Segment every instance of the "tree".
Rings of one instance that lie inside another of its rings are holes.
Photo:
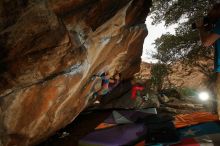
[[[151,78],[150,80],[153,87],[156,91],[160,91],[162,88],[164,81],[165,76],[169,73],[168,72],[169,69],[166,64],[158,63],[157,64],[153,64],[152,68],[151,69]]]
[[[198,18],[199,16],[203,16],[208,13],[207,12],[214,2],[211,0],[153,0],[153,6],[151,10],[152,17],[153,21],[153,24],[157,24],[161,22],[161,21],[165,21],[165,25],[168,26],[175,23],[179,23],[181,21],[178,21],[182,18],[188,19],[189,23],[194,22],[195,18]]]
[[[208,10],[212,6],[213,2],[209,0],[168,0],[153,0],[153,7],[151,12],[153,20],[153,24],[157,24],[165,20],[165,26],[169,26],[172,24],[178,23],[178,27],[175,31],[175,35],[169,34],[162,35],[160,38],[156,39],[154,43],[158,53],[153,56],[162,62],[167,63],[171,63],[179,60],[192,63],[199,57],[205,57],[210,59],[211,53],[212,53],[211,49],[205,49],[201,47],[199,40],[198,32],[196,30],[192,30],[191,25],[195,20],[202,16],[206,15]]]
[[[186,29],[185,33],[180,34],[180,33],[177,32],[175,35],[171,34],[165,34],[163,35],[159,38],[155,40],[155,43],[154,43],[158,51],[153,57],[159,60],[164,63],[169,64],[171,64],[177,61],[182,61],[186,63],[190,63],[192,64],[196,62],[197,59],[202,57],[208,59],[212,59],[212,55],[213,49],[205,48],[201,47],[199,40],[199,37],[197,32],[189,30],[188,32]]]
[[[159,38],[156,39],[154,43],[158,52],[152,56],[157,59],[161,62],[165,64],[172,64],[178,61],[188,65],[197,66],[203,74],[204,74],[208,77],[212,77],[212,70],[205,65],[207,64],[202,64],[196,60],[201,59],[213,59],[213,53],[214,49],[208,48],[202,48],[197,30],[192,30],[192,23],[194,23],[196,19],[200,18],[206,15],[211,6],[214,4],[214,0],[153,0],[153,7],[151,11],[151,15],[153,20],[153,24],[157,24],[164,21],[166,26],[170,26],[170,25],[178,23],[178,28],[176,28],[174,35],[168,33],[163,35]]]

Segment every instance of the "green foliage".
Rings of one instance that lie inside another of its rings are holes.
[[[191,20],[193,20],[198,17],[202,16],[207,13],[207,11],[210,7],[212,3],[212,1],[208,0],[153,0],[153,6],[151,10],[153,22],[153,24],[157,24],[161,22],[161,21],[165,21],[166,26],[168,26],[175,23],[178,23],[180,19],[184,17],[185,18]]]
[[[161,37],[155,40],[155,43],[154,43],[158,51],[158,53],[153,56],[155,58],[159,60],[164,63],[170,63],[174,62],[178,60],[186,61],[190,61],[192,63],[198,59],[199,57],[203,57],[210,58],[212,52],[211,49],[203,48],[200,46],[199,41],[199,37],[197,32],[193,31],[189,30],[191,31],[184,31],[187,33],[178,33],[177,31],[176,35],[169,34],[165,34],[161,36]]]
[[[196,96],[197,95],[196,92],[198,92],[194,89],[190,88],[183,87],[185,88],[178,88],[177,91],[179,92],[182,97]]]
[[[157,24],[165,20],[165,26],[169,26],[173,24],[178,23],[178,28],[176,28],[174,35],[168,33],[163,35],[159,38],[156,39],[154,43],[156,48],[159,51],[153,57],[157,59],[161,62],[166,64],[170,64],[177,61],[181,61],[188,64],[192,64],[196,65],[196,60],[199,58],[212,59],[212,49],[202,48],[199,39],[199,35],[196,30],[192,30],[191,25],[197,19],[207,14],[208,10],[212,6],[213,2],[212,0],[153,0],[153,7],[151,11],[151,15],[153,19],[153,24]]]
[[[164,82],[164,79],[167,74],[168,74],[168,70],[169,70],[167,66],[167,65],[159,63],[155,64],[154,63],[151,69],[151,78],[150,80],[153,87],[155,89],[158,91],[161,89]]]

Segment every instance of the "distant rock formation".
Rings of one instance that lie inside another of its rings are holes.
[[[171,67],[171,69],[170,73],[167,78],[167,81],[169,81],[169,84],[168,82],[164,83],[167,85],[170,84],[177,87],[184,87],[198,89],[205,89],[209,88],[210,84],[208,83],[209,81],[209,75],[211,75],[210,72],[211,71],[213,70],[213,61],[211,60],[199,60],[197,65],[191,65],[193,66],[188,65],[184,65],[179,62],[178,62]]]
[[[170,66],[171,69],[165,78],[165,82],[164,83],[163,88],[178,87],[184,87],[196,89],[209,89],[212,82],[209,76],[211,76],[213,71],[213,61],[212,59],[208,59],[200,58],[195,64],[191,65],[184,64],[180,62],[176,62],[176,63]],[[150,73],[152,65],[153,64],[145,63],[147,62],[142,62],[141,64],[141,68],[139,72],[140,73],[136,73],[135,76],[137,79],[143,80],[147,80],[151,78],[151,73]]]
[[[129,78],[138,71],[141,60],[143,41],[147,34],[147,29],[144,23],[152,0],[46,0],[36,1],[26,0],[0,1],[0,145],[7,146],[24,146],[36,144],[45,139],[59,129],[73,121],[77,116],[86,106],[93,84],[90,80],[92,75],[107,71],[113,74],[115,70],[121,72],[124,79]]]
[[[146,62],[142,62],[140,67],[140,71],[139,72],[135,74],[135,78],[138,79],[143,80],[147,80],[151,78],[151,70],[152,64]]]

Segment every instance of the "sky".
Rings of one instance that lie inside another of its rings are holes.
[[[155,48],[155,46],[153,44],[155,39],[156,39],[162,35],[162,34],[166,34],[168,32],[172,34],[175,34],[175,28],[177,27],[177,23],[176,25],[171,25],[171,26],[167,28],[163,25],[166,24],[163,22],[157,25],[152,25],[152,20],[149,15],[144,23],[147,25],[148,32],[148,36],[147,36],[144,41],[143,48],[142,61],[150,63],[154,63],[158,61],[157,60],[152,58],[151,56],[152,56],[151,54],[157,51]]]

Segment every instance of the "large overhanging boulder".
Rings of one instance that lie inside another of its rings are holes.
[[[141,60],[143,41],[147,34],[147,30],[144,24],[147,15],[151,4],[151,0],[49,0],[36,1],[28,0],[2,0],[0,3],[0,104],[0,145],[7,146],[15,145],[20,146],[34,145],[45,139],[59,129],[65,126],[75,119],[80,112],[86,107],[93,84],[87,83],[93,75],[102,72],[109,71],[112,75],[116,69],[121,72],[124,79],[128,78],[138,71]]]

